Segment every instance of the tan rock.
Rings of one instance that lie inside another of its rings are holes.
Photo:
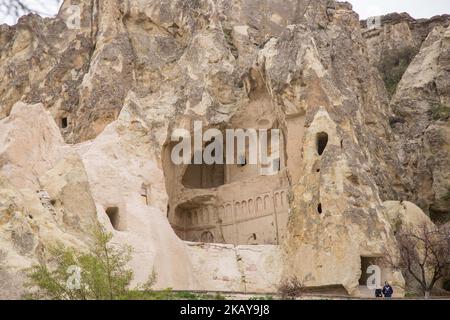
[[[263,245],[239,246],[220,244],[186,243],[194,268],[195,276],[198,283],[198,289],[202,290],[246,292],[250,293],[259,292],[276,293],[281,282],[282,256],[279,246]]]
[[[450,210],[450,202],[448,196],[450,188],[450,143],[450,123],[449,116],[450,110],[449,85],[450,73],[449,69],[450,63],[448,56],[450,45],[446,39],[449,28],[436,27],[425,40],[419,52],[406,71],[391,102],[396,114],[403,120],[394,126],[395,141],[393,145],[404,168],[405,189],[409,191],[408,195],[402,198],[410,200],[417,204],[436,221],[443,220]]]
[[[419,207],[412,203],[407,201],[387,201],[382,204],[386,207],[387,212],[387,216],[392,226],[394,232],[400,230],[400,228],[408,226],[415,227],[419,227],[425,223],[430,225],[434,225],[430,219]]]
[[[169,224],[165,213],[166,201],[163,171],[157,166],[157,157],[152,149],[147,147],[153,143],[144,122],[139,121],[135,116],[129,119],[125,108],[118,121],[111,124],[93,141],[76,146],[86,168],[93,197],[98,209],[98,218],[114,235],[113,241],[122,245],[131,245],[134,250],[132,265],[135,272],[135,283],[145,282],[150,274],[155,271],[157,275],[157,287],[162,288],[186,289],[195,288],[192,268],[185,245],[176,236]]]
[[[88,180],[82,161],[77,154],[74,153],[69,155],[57,163],[55,167],[50,170],[39,179],[42,190],[47,193],[50,199],[50,204],[53,208],[56,220],[61,224],[77,232],[87,232],[94,227],[97,221],[95,204],[92,197]]]
[[[0,120],[0,173],[9,179],[17,188],[27,188],[35,190],[39,189],[38,177],[51,169],[62,156],[61,147],[64,143],[59,131],[54,121],[41,104],[35,105],[30,105],[19,102],[13,108],[9,117]]]
[[[281,280],[295,275],[312,288],[339,288],[352,295],[361,294],[367,266],[387,249],[397,251],[392,225],[382,201],[407,198],[435,211],[446,212],[445,194],[448,174],[446,147],[447,122],[426,120],[430,100],[448,103],[448,32],[441,27],[432,32],[425,41],[406,20],[385,27],[380,34],[368,39],[350,5],[333,1],[229,0],[211,1],[111,0],[103,1],[83,0],[80,4],[80,28],[67,28],[69,1],[65,1],[58,17],[50,20],[31,15],[12,27],[1,26],[0,89],[0,177],[4,177],[0,190],[6,201],[0,202],[0,242],[7,254],[7,271],[11,273],[45,256],[45,247],[58,241],[81,248],[89,248],[88,226],[98,220],[114,234],[113,242],[133,247],[134,284],[144,281],[155,270],[159,288],[273,292]],[[185,129],[193,136],[193,121],[201,121],[205,129],[280,129],[281,137],[280,156],[270,165],[277,170],[272,176],[261,175],[264,164],[200,165],[174,165],[170,156],[176,142],[170,140],[173,129]],[[401,130],[392,125],[389,98],[377,71],[371,65],[387,50],[399,44],[423,47],[405,75],[391,104],[407,119]],[[400,273],[384,269],[382,277],[391,281],[401,296],[405,280]],[[437,94],[428,90],[435,82]]]

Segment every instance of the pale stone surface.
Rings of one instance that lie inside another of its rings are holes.
[[[2,129],[0,132],[0,173],[11,180],[14,185],[20,188],[26,188],[38,190],[39,183],[36,178],[52,168],[61,157],[61,147],[64,143],[57,126],[51,117],[45,110],[42,104],[34,105],[30,105],[20,102],[13,107],[9,117],[0,120],[0,126]]]
[[[203,290],[223,291],[228,292],[233,291],[251,293],[260,292],[277,293],[281,279],[282,261],[282,255],[279,246],[264,245],[238,246],[223,244],[208,244],[187,242],[188,250],[194,266],[194,273],[198,282],[198,289]]]
[[[199,289],[205,290],[209,290],[209,288],[215,288],[219,291],[232,291],[245,292],[245,285],[243,278],[241,262],[237,258],[236,250],[234,245],[212,244],[207,244],[187,243],[194,266],[194,273],[199,284]]]
[[[131,245],[134,250],[132,265],[135,272],[135,283],[145,282],[153,270],[157,275],[157,287],[162,288],[184,289],[195,288],[192,269],[186,249],[182,241],[178,239],[169,224],[163,210],[166,204],[166,200],[163,171],[157,166],[157,159],[152,149],[148,148],[152,138],[144,124],[131,115],[124,109],[118,121],[111,124],[93,141],[75,147],[83,159],[95,203],[97,204],[99,219],[114,235],[113,241],[122,245]],[[115,231],[105,212],[110,208],[117,208],[119,216]],[[146,198],[148,205],[142,201],[141,191],[143,184],[147,189]]]
[[[407,201],[387,201],[382,204],[386,207],[388,217],[394,231],[398,231],[402,226],[418,227],[424,224],[433,225],[433,223],[430,219],[419,207],[412,203]]]
[[[0,81],[0,245],[7,252],[6,269],[11,274],[45,257],[45,248],[57,240],[81,248],[89,248],[88,225],[98,220],[114,235],[113,242],[133,247],[134,284],[143,282],[154,269],[157,275],[157,288],[274,292],[281,280],[294,276],[307,280],[307,287],[342,287],[350,294],[358,296],[364,258],[379,258],[385,248],[397,252],[394,231],[382,201],[393,199],[411,199],[440,213],[449,211],[444,195],[448,186],[448,122],[426,120],[430,99],[448,104],[448,31],[439,26],[430,34],[427,26],[415,33],[406,21],[384,31],[390,49],[400,41],[422,48],[390,101],[372,57],[383,57],[382,38],[368,40],[349,4],[330,1],[183,0],[107,1],[81,0],[81,28],[67,28],[69,0],[65,2],[57,18],[44,20],[34,15],[23,18],[15,27],[0,26],[0,74],[5,75]],[[230,128],[281,129],[280,159],[271,164],[279,170],[272,176],[261,175],[262,163],[194,168],[187,165],[175,166],[169,157],[175,143],[169,138],[174,128],[183,128],[193,135],[193,121],[201,120],[205,129],[224,130]],[[405,280],[400,273],[386,270],[383,274],[401,296]],[[391,105],[408,120],[392,127],[390,119],[394,114]]]
[[[238,259],[241,259],[243,273],[245,281],[245,287],[247,292],[269,292],[273,293],[277,292],[281,282],[281,274],[283,267],[282,253],[279,246],[261,245],[254,245],[250,246],[238,246],[236,247]]]
[[[2,277],[7,272],[13,279],[3,283],[2,294],[6,294],[9,298],[20,298],[22,291],[21,284],[23,280],[22,270],[46,257],[46,248],[59,242],[82,249],[87,248],[90,237],[85,227],[95,221],[96,211],[90,192],[86,174],[79,157],[75,155],[65,158],[66,152],[63,140],[52,118],[40,105],[27,105],[19,102],[14,107],[9,117],[0,120],[1,144],[0,156],[2,160],[0,172],[0,248],[5,254],[2,270]]]
[[[92,198],[88,179],[81,159],[75,154],[71,154],[66,157],[56,164],[57,165],[39,179],[41,187],[54,202],[50,204],[54,206],[56,220],[66,224],[70,227],[79,232],[86,232],[95,225],[96,220],[96,209],[94,201]]]

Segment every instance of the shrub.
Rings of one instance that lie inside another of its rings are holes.
[[[450,269],[450,227],[444,226],[440,227],[424,222],[416,227],[410,226],[406,227],[396,234],[397,245],[399,250],[399,255],[386,250],[384,256],[384,260],[387,266],[393,269],[402,270],[404,274],[412,278],[416,281],[425,297],[429,297],[436,283],[441,280],[448,278]]]
[[[449,119],[450,119],[450,107],[447,106],[442,104],[437,104],[433,106],[432,107],[429,113],[433,120],[437,121],[440,120],[445,121]]]
[[[267,301],[274,300],[274,297],[270,295],[265,295],[261,296],[254,296],[249,298],[250,301]]]
[[[95,240],[92,250],[88,252],[79,251],[73,248],[69,248],[59,244],[49,249],[50,263],[36,264],[25,271],[28,279],[26,286],[29,291],[26,297],[32,299],[79,300],[104,300],[127,299],[133,297],[133,291],[129,290],[129,285],[133,277],[133,272],[126,267],[131,258],[131,248],[126,246],[122,247],[110,245],[111,235],[98,227],[94,232]],[[154,271],[148,281],[142,286],[142,290],[150,290],[156,279]]]
[[[284,299],[294,299],[302,296],[304,292],[305,284],[306,280],[300,281],[297,276],[293,276],[289,278],[284,280],[283,280],[278,289],[279,292],[283,300]]]
[[[449,189],[444,197],[445,200],[450,201],[450,191]]]
[[[220,294],[216,294],[198,293],[186,291],[172,291],[172,289],[168,289],[160,291],[134,291],[131,295],[132,300],[225,300],[225,297]]]
[[[133,271],[126,267],[131,258],[132,250],[127,246],[115,246],[110,243],[112,235],[97,227],[94,232],[94,245],[91,251],[87,252],[80,251],[73,248],[67,248],[60,244],[49,249],[50,260],[49,264],[37,264],[26,270],[28,281],[26,286],[29,291],[24,297],[30,299],[77,300],[225,300],[221,294],[206,294],[183,291],[175,292],[170,289],[155,291],[151,289],[156,281],[156,274],[154,271],[146,282],[137,288],[131,289],[129,284],[133,278]],[[78,284],[71,281],[76,267],[80,271],[80,275]]]
[[[381,61],[378,66],[378,68],[381,74],[387,90],[391,96],[395,93],[397,86],[401,79],[404,73],[417,52],[417,49],[410,47],[399,49],[393,49],[384,55]]]
[[[450,279],[446,279],[443,283],[443,289],[447,291],[450,291]]]
[[[411,291],[407,291],[406,293],[405,291],[405,298],[414,298],[421,297],[416,293]]]

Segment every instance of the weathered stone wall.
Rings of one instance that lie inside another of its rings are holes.
[[[56,19],[43,19],[34,15],[23,17],[15,27],[0,26],[0,194],[0,237],[8,272],[17,272],[34,262],[46,260],[45,248],[57,240],[81,248],[89,248],[88,225],[98,220],[112,232],[116,243],[130,245],[135,249],[131,265],[136,274],[135,283],[143,282],[154,269],[158,275],[157,288],[252,291],[271,292],[281,280],[295,276],[311,287],[343,287],[350,294],[357,295],[367,260],[381,257],[385,249],[397,253],[393,227],[383,201],[413,198],[445,214],[448,202],[439,200],[448,184],[448,157],[445,151],[436,156],[439,148],[446,150],[445,135],[449,121],[427,119],[430,99],[448,104],[448,31],[438,27],[430,34],[405,75],[392,102],[373,63],[373,51],[350,4],[330,1],[180,0],[118,1],[66,0]],[[282,139],[279,173],[273,176],[261,176],[256,167],[231,165],[201,173],[174,165],[170,159],[172,130],[182,128],[193,134],[193,121],[202,121],[204,129],[270,128],[281,129]],[[81,28],[70,29],[67,25],[69,4],[81,6]],[[383,278],[392,282],[400,296],[405,282],[400,272],[384,269]],[[400,115],[406,120],[398,126],[390,120]],[[184,243],[184,239],[228,244]],[[417,131],[429,131],[427,143]],[[255,244],[259,246],[235,246],[230,244]],[[411,43],[422,37],[412,34]],[[421,193],[429,187],[434,193]]]
[[[406,13],[393,13],[379,17],[381,26],[371,26],[367,29],[367,21],[361,21],[361,25],[363,29],[363,35],[367,42],[369,57],[374,65],[378,65],[385,57],[392,53],[399,52],[406,49],[410,49],[415,53],[417,53],[430,32],[437,26],[446,27],[450,25],[450,15],[447,14],[433,17],[429,19],[415,19]]]
[[[282,254],[279,246],[262,245],[240,246],[217,244],[206,244],[186,243],[188,247],[189,253],[193,262],[196,276],[200,290],[213,290],[228,292],[243,292],[252,293],[261,292],[276,293],[281,282],[282,260]]]
[[[405,171],[406,187],[409,192],[407,199],[412,201],[418,205],[436,221],[448,222],[450,218],[450,95],[450,28],[436,27],[429,35],[423,44],[419,52],[406,71],[391,101],[391,105],[400,121],[394,125],[395,141],[395,147]]]
[[[393,129],[393,152],[398,154],[401,165],[396,172],[400,178],[397,183],[401,184],[403,189],[400,193],[399,198],[412,201],[418,205],[436,221],[449,221],[450,195],[448,140],[450,106],[449,97],[448,69],[449,67],[448,28],[450,24],[450,15],[443,15],[430,18],[416,20],[405,13],[385,15],[381,19],[381,26],[364,30],[363,35],[366,41],[371,62],[374,66],[378,66],[385,59],[394,54],[398,55],[404,50],[413,50],[412,59],[396,89],[390,101],[392,112],[390,123]]]

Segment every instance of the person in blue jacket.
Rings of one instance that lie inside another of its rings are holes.
[[[393,294],[393,288],[389,285],[390,284],[386,281],[384,286],[382,290],[382,292],[385,298],[391,298]]]

